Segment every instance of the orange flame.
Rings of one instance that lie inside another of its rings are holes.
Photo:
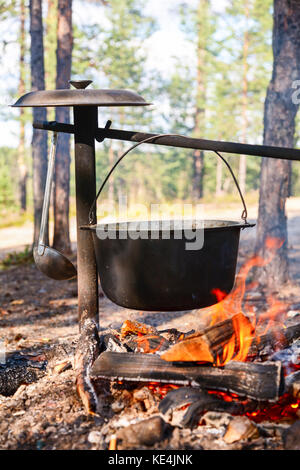
[[[227,344],[223,348],[222,354],[218,357],[215,365],[221,366],[231,360],[240,361],[245,361],[248,355],[250,346],[259,326],[261,330],[259,334],[264,334],[276,323],[278,319],[287,309],[287,305],[271,296],[267,297],[268,308],[266,312],[260,314],[258,320],[256,318],[254,307],[244,301],[245,293],[257,287],[257,282],[252,282],[247,285],[247,278],[252,268],[265,266],[271,262],[277,251],[282,245],[283,241],[279,239],[269,237],[266,241],[265,245],[268,255],[266,259],[256,255],[252,256],[241,268],[237,277],[235,286],[232,292],[228,295],[216,288],[212,292],[216,298],[218,303],[210,307],[201,310],[201,316],[206,315],[210,326],[233,317],[233,325],[234,333]],[[235,314],[242,311],[242,315]]]

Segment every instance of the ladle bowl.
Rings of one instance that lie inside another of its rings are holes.
[[[42,273],[51,278],[57,280],[67,280],[76,277],[77,273],[76,269],[71,261],[62,254],[55,249],[45,245],[39,245],[38,247],[34,247],[33,251],[33,255],[35,263],[37,267]],[[39,250],[42,246],[43,250],[43,255],[39,254]]]

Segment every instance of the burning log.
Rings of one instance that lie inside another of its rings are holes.
[[[76,386],[77,392],[83,402],[86,412],[93,415],[96,414],[98,402],[97,396],[93,386],[90,380],[90,370],[93,363],[100,352],[100,344],[96,322],[90,318],[86,317],[86,319],[83,314],[81,321],[81,331],[75,354],[74,367],[76,375]]]
[[[285,380],[285,392],[294,397],[300,399],[300,370],[289,375]]]
[[[249,349],[248,356],[251,357],[259,356],[259,355],[266,347],[270,350],[275,351],[279,347],[282,349],[287,347],[294,341],[300,338],[300,323],[292,325],[279,331],[272,331],[268,333],[254,338]]]
[[[258,400],[267,400],[272,401],[277,400],[283,390],[283,380],[281,362],[248,363],[235,361],[227,363],[224,367],[216,367],[167,362],[154,354],[115,353],[106,351],[97,358],[91,369],[91,379],[113,379],[126,381],[171,383],[180,385],[200,387],[204,389],[226,391]]]
[[[145,335],[157,334],[157,330],[155,328],[145,324],[135,321],[130,320],[126,320],[123,324],[121,328],[121,335],[123,338],[131,334],[135,334],[136,335],[140,334]]]
[[[129,349],[129,353],[130,352],[153,353],[167,349],[171,346],[170,342],[162,336],[157,334],[150,335],[143,335],[132,337],[124,343]]]
[[[173,361],[188,362],[195,361],[199,362],[220,363],[220,359],[223,357],[224,347],[231,343],[233,347],[232,350],[232,355],[237,345],[235,343],[238,339],[238,332],[242,329],[247,333],[249,345],[251,341],[251,337],[250,334],[253,328],[249,320],[241,312],[231,318],[225,320],[207,328],[201,332],[195,333],[174,344],[170,349],[161,355],[161,358],[167,361]]]

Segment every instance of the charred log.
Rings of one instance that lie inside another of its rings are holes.
[[[35,361],[23,356],[19,354],[11,354],[6,357],[5,363],[0,364],[0,395],[9,396],[13,395],[22,384],[29,384],[35,382],[45,374],[46,366],[46,361]]]
[[[188,427],[192,428],[198,425],[201,416],[205,411],[225,412],[231,414],[243,414],[247,411],[253,411],[257,405],[255,402],[250,402],[246,404],[239,402],[228,402],[224,400],[216,395],[207,393],[206,391],[187,387],[182,387],[178,389],[170,391],[160,403],[159,408],[161,415],[168,423],[182,427]],[[187,409],[185,409],[186,405],[189,405]]]
[[[300,338],[300,323],[290,326],[284,329],[281,329],[280,332],[273,331],[264,335],[259,336],[254,338],[252,342],[248,353],[248,357],[254,357],[258,356],[263,352],[265,348],[268,348],[268,354],[269,354],[280,348],[281,349],[288,347],[292,342]]]
[[[226,391],[258,400],[277,400],[283,390],[283,380],[281,362],[248,363],[233,361],[222,367],[203,366],[187,363],[171,363],[163,360],[155,354],[123,353],[104,352],[95,361],[91,370],[91,376],[93,380],[105,378],[139,382],[149,382],[153,381],[199,387],[205,389]]]
[[[287,393],[292,396],[299,399],[300,397],[300,370],[296,372],[295,372],[287,377],[286,376],[285,383],[285,393]]]

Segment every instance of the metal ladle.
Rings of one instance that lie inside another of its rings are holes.
[[[58,134],[54,132],[51,140],[52,142],[49,159],[45,189],[41,222],[38,246],[35,246],[33,250],[34,261],[38,269],[47,276],[56,280],[65,280],[73,278],[77,275],[77,271],[72,262],[61,253],[45,244],[46,225],[47,223],[49,210],[51,191],[54,172],[54,167],[57,143]]]

